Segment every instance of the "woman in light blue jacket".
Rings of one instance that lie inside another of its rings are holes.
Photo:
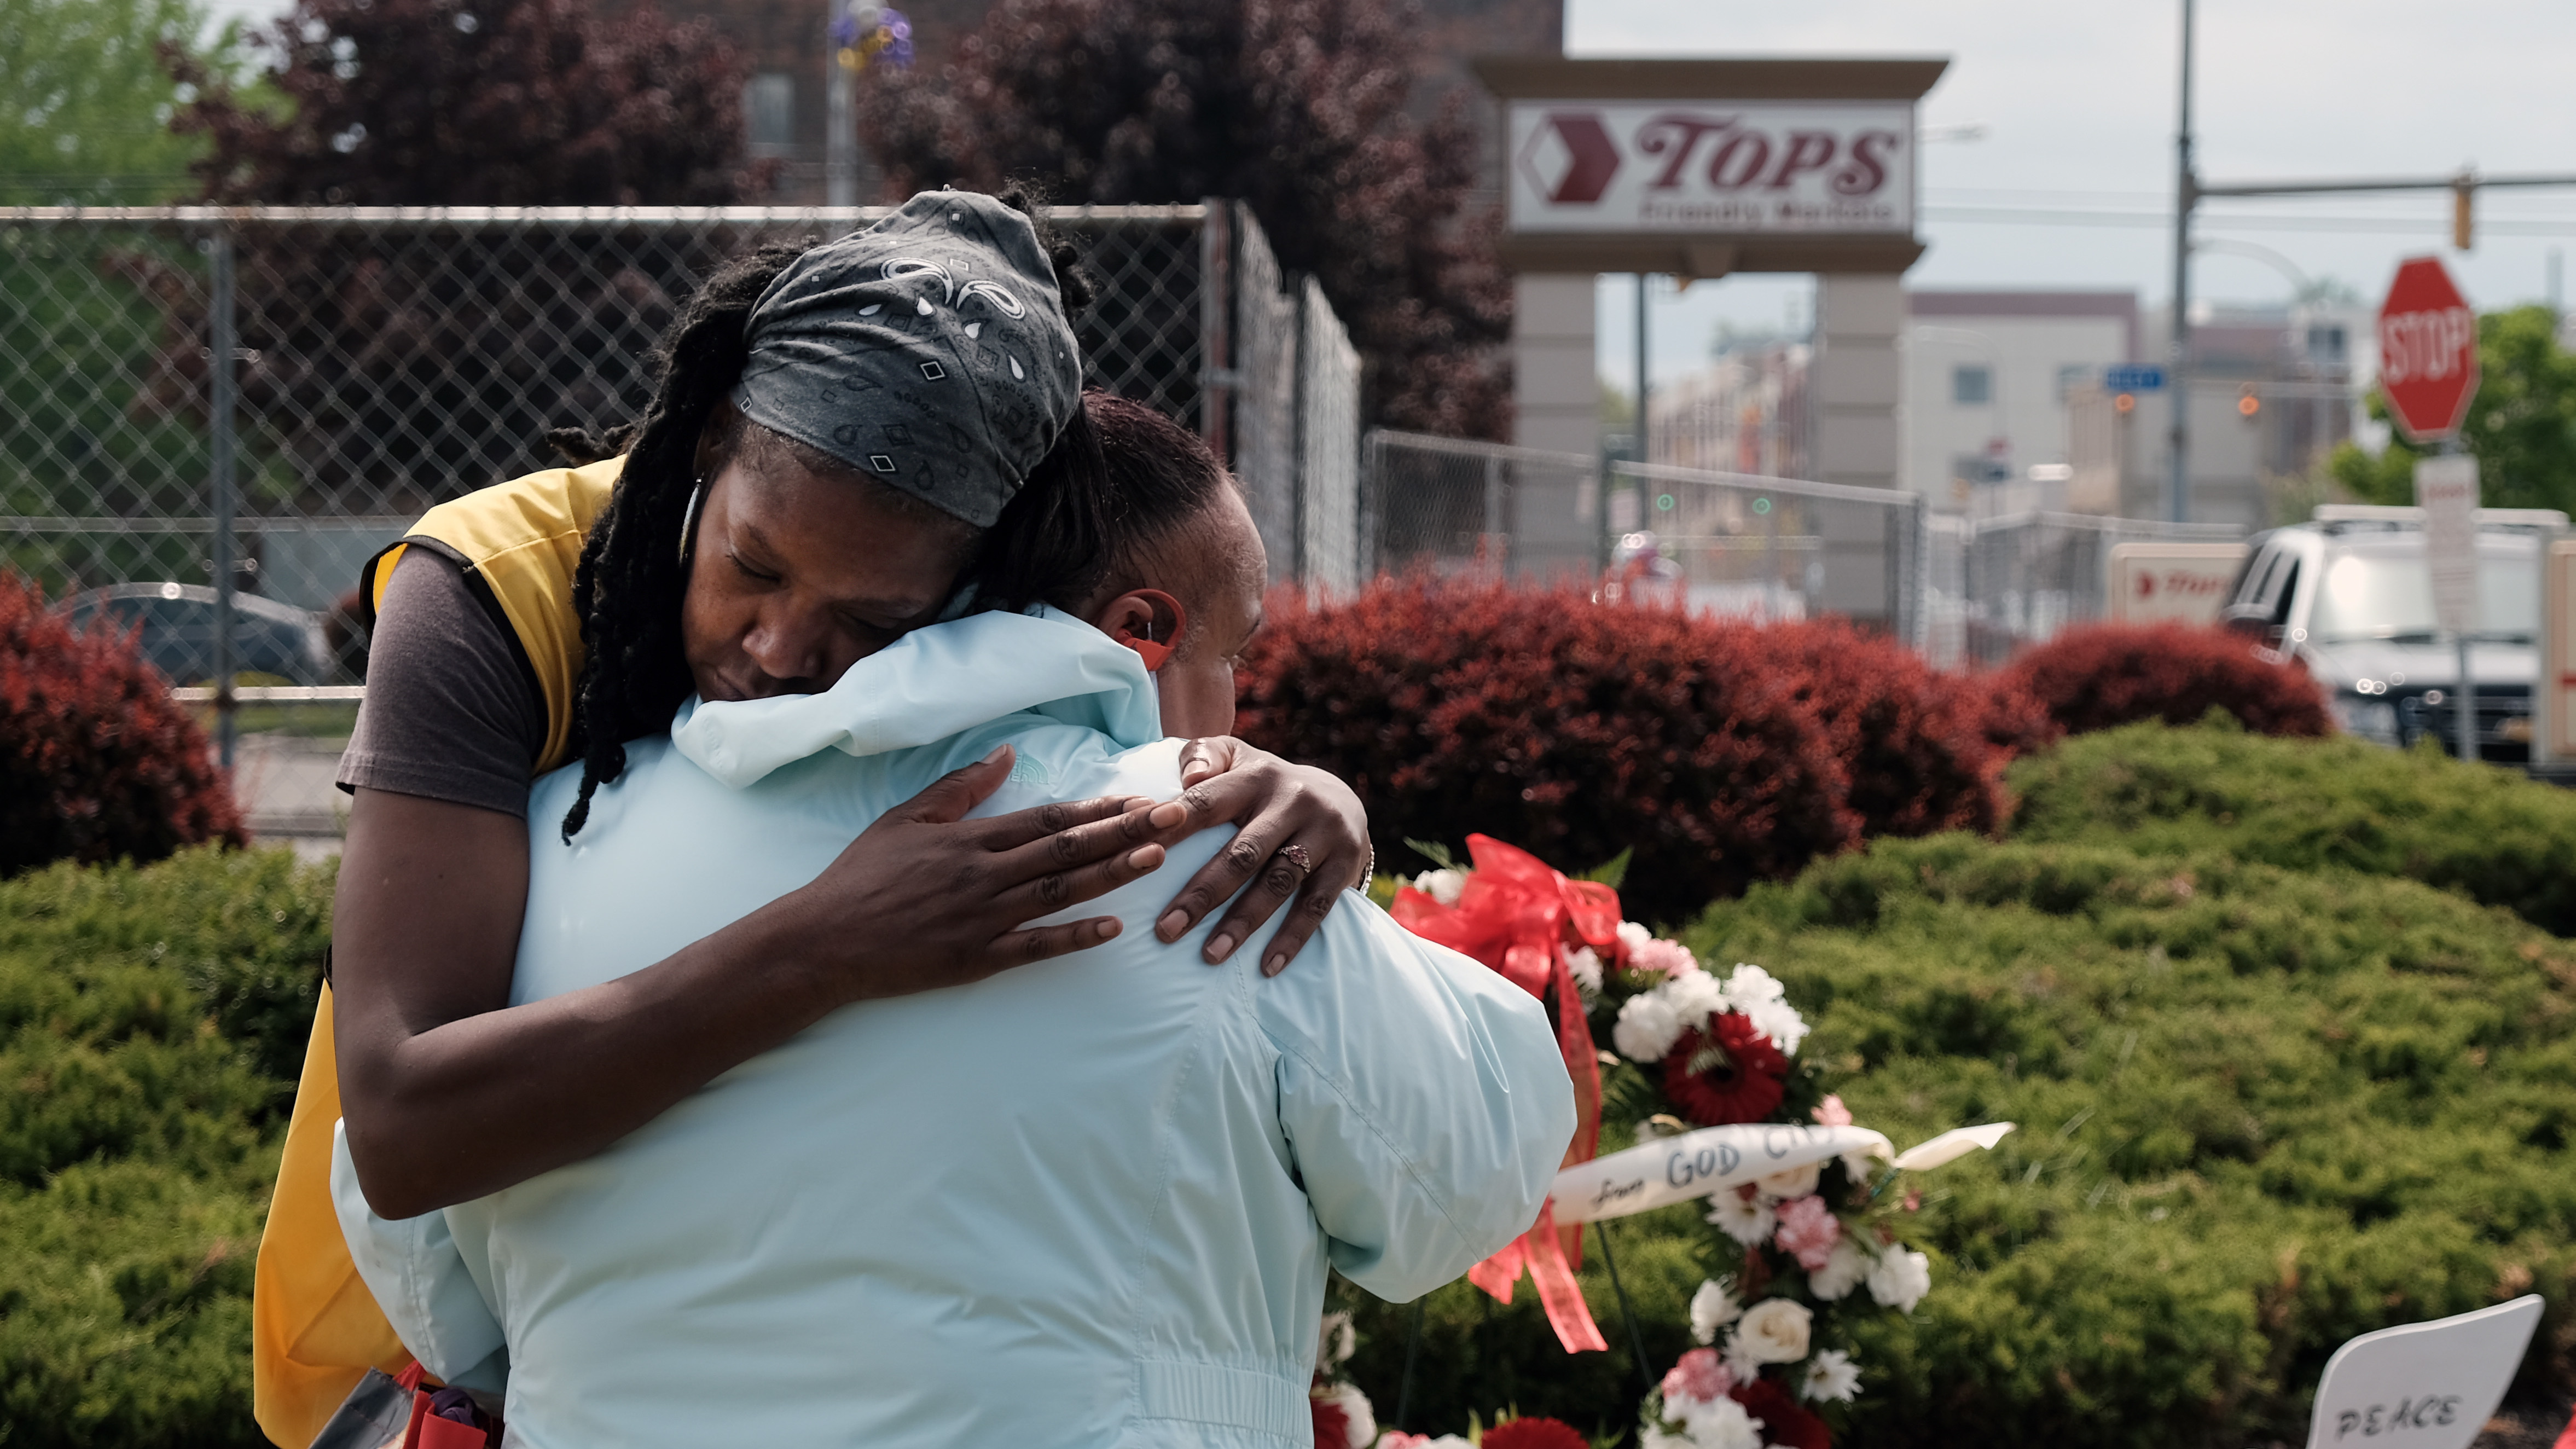
[[[1157,943],[1141,884],[1083,908],[1123,922],[1109,945],[948,990],[849,1007],[717,1081],[601,1155],[443,1212],[392,1224],[368,1215],[343,1152],[334,1181],[359,1266],[406,1341],[436,1373],[505,1394],[514,1444],[1281,1445],[1311,1436],[1306,1400],[1327,1266],[1399,1302],[1454,1278],[1533,1221],[1573,1128],[1572,1089],[1537,1001],[1473,961],[1415,938],[1354,896],[1326,919],[1296,971],[1267,982],[1248,958],[1207,967],[1191,942]],[[643,741],[569,847],[550,829],[579,772],[541,780],[531,807],[531,895],[512,1001],[538,1000],[608,980],[786,893],[821,870],[858,831],[941,776],[1008,748],[1013,776],[978,814],[1106,794],[1171,797],[1181,735],[1231,726],[1230,660],[1257,625],[1262,567],[1251,519],[1213,461],[1174,429],[1199,479],[1187,510],[1141,508],[1105,576],[1083,582],[1074,614],[982,615],[912,633],[816,696],[685,707],[668,741]],[[1192,866],[1225,846],[1219,829],[1173,847]]]

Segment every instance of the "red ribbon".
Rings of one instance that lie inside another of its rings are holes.
[[[1570,963],[1570,950],[1580,944],[1601,953],[1606,966],[1615,956],[1621,912],[1615,891],[1604,884],[1571,880],[1527,852],[1481,834],[1467,837],[1474,866],[1457,907],[1448,907],[1409,886],[1398,891],[1391,914],[1412,933],[1469,955],[1544,1001],[1550,984],[1555,988],[1559,1044],[1575,1091],[1579,1122],[1560,1166],[1586,1162],[1596,1155],[1600,1128],[1601,1086],[1596,1051]],[[1572,1275],[1580,1260],[1580,1226],[1558,1230],[1544,1205],[1535,1226],[1470,1272],[1470,1280],[1507,1304],[1523,1268],[1528,1269],[1559,1338],[1569,1352],[1607,1348]]]

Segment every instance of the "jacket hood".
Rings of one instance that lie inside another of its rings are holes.
[[[1138,655],[1088,624],[1047,606],[1027,614],[987,613],[922,628],[852,666],[828,691],[750,701],[708,702],[692,695],[674,718],[670,736],[677,751],[728,787],[742,789],[787,764],[832,748],[859,757],[930,744],[1009,715],[1027,713],[1105,733],[1123,750],[1162,738],[1155,682]]]

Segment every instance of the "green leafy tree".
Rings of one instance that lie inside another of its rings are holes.
[[[1372,420],[1432,432],[1500,438],[1509,430],[1508,378],[1500,348],[1510,335],[1511,284],[1494,251],[1497,216],[1476,194],[1476,137],[1457,101],[1426,122],[1406,109],[1428,54],[1420,7],[1401,0],[1018,0],[995,7],[940,71],[895,72],[862,88],[863,123],[896,189],[956,182],[988,187],[1033,174],[1057,188],[1061,203],[1193,203],[1209,196],[1240,198],[1252,208],[1284,268],[1315,275],[1367,364],[1365,406]]]
[[[2485,315],[2478,321],[2482,380],[2461,434],[2464,447],[2481,461],[2482,500],[2491,507],[2544,507],[2576,512],[2576,355],[2559,346],[2556,317],[2544,306],[2532,305]],[[2364,502],[2401,505],[2414,503],[2413,462],[2427,451],[2400,439],[2375,458],[2348,442],[2337,449],[2328,466],[2333,479]],[[2374,418],[2388,418],[2385,400],[2375,392],[2367,403]]]
[[[0,162],[0,205],[149,204],[174,199],[193,188],[187,168],[206,151],[203,140],[172,134],[168,124],[178,109],[197,99],[198,87],[175,79],[157,55],[161,47],[174,47],[202,72],[238,77],[245,54],[238,25],[227,25],[208,42],[205,9],[191,0],[0,0]]]

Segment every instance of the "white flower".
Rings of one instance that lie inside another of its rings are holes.
[[[1785,1298],[1769,1298],[1750,1306],[1737,1326],[1734,1342],[1744,1345],[1747,1356],[1763,1363],[1793,1363],[1808,1356],[1813,1314],[1808,1307]]]
[[[1757,1180],[1757,1187],[1763,1196],[1776,1202],[1806,1196],[1816,1191],[1820,1181],[1820,1163],[1811,1163],[1766,1175]]]
[[[1784,1055],[1794,1056],[1809,1029],[1802,1015],[1784,1001],[1744,1002],[1729,992],[1729,999],[1743,1012],[1754,1027],[1773,1042]]]
[[[1872,1149],[1864,1147],[1841,1155],[1841,1160],[1850,1186],[1856,1189],[1865,1187],[1873,1174],[1883,1163]]]
[[[1567,954],[1570,972],[1586,997],[1598,997],[1603,987],[1603,968],[1599,957],[1590,947],[1579,947]]]
[[[1826,1349],[1818,1351],[1805,1367],[1799,1382],[1801,1396],[1812,1402],[1849,1402],[1858,1395],[1860,1372],[1847,1354],[1838,1350]]]
[[[1827,1265],[1808,1273],[1808,1290],[1820,1301],[1833,1302],[1845,1298],[1866,1280],[1874,1263],[1874,1256],[1848,1232],[1834,1244]]]
[[[1742,1308],[1731,1291],[1731,1280],[1710,1280],[1703,1283],[1690,1300],[1689,1311],[1694,1340],[1701,1345],[1712,1344],[1720,1328],[1742,1317]]]
[[[1786,989],[1761,966],[1738,962],[1725,984],[1725,993],[1736,1010],[1749,1011],[1752,1006],[1785,1000]]]
[[[1622,921],[1616,930],[1622,946],[1623,958],[1655,939],[1647,927],[1632,921]]]
[[[1660,989],[1631,997],[1622,1007],[1613,1031],[1614,1044],[1621,1054],[1636,1062],[1649,1063],[1659,1061],[1669,1052],[1681,1032],[1681,1022]]]
[[[1337,1311],[1322,1315],[1317,1362],[1319,1368],[1329,1368],[1347,1361],[1355,1352],[1355,1337],[1352,1314],[1346,1311]]]
[[[1466,872],[1454,869],[1443,868],[1421,873],[1413,882],[1414,888],[1431,896],[1439,905],[1455,907],[1461,898],[1466,880]]]
[[[1760,1449],[1764,1442],[1759,1432],[1763,1422],[1752,1418],[1747,1410],[1734,1399],[1722,1397],[1706,1404],[1694,1404],[1685,1420],[1685,1435],[1678,1441],[1695,1449]]]
[[[1671,1007],[1680,1026],[1684,1028],[1702,1027],[1711,1015],[1726,1009],[1724,993],[1714,978],[1704,971],[1696,969],[1674,975],[1656,989],[1654,994],[1665,999]]]
[[[1749,1198],[1733,1188],[1725,1188],[1710,1196],[1705,1220],[1719,1227],[1738,1243],[1750,1247],[1767,1241],[1776,1229],[1777,1220],[1773,1207],[1756,1196]]]
[[[1925,1254],[1904,1249],[1901,1245],[1892,1245],[1879,1255],[1868,1273],[1867,1281],[1873,1298],[1881,1305],[1896,1308],[1909,1314],[1931,1287],[1928,1258]]]
[[[1347,1417],[1347,1449],[1367,1449],[1379,1436],[1370,1401],[1355,1385],[1345,1382],[1332,1385],[1313,1396],[1323,1401],[1338,1405]]]
[[[1729,1338],[1721,1351],[1721,1357],[1730,1372],[1739,1383],[1747,1383],[1759,1375],[1763,1361],[1755,1355],[1751,1345],[1746,1342],[1740,1330]]]

